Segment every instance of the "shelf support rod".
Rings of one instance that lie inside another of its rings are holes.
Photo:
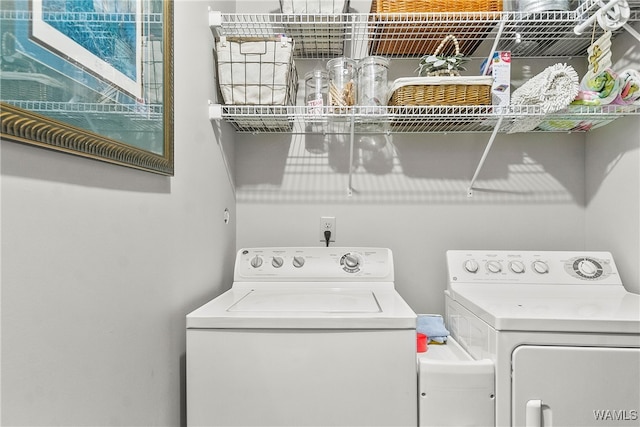
[[[637,31],[627,23],[626,22],[623,26],[624,29],[639,42],[640,42],[640,33]]]
[[[483,166],[489,152],[492,146],[498,132],[501,126],[504,117],[502,115],[498,120],[491,135],[489,140],[474,174],[472,178],[468,187],[467,193],[467,197],[473,197],[473,187],[476,180]]]
[[[592,15],[584,21],[574,27],[574,33],[577,35],[581,35],[587,27],[588,27],[597,19],[599,14],[604,14],[622,0],[611,0],[606,5],[602,6]]]
[[[209,121],[211,122],[216,141],[219,147],[221,153],[221,157],[226,170],[226,172],[234,197],[236,196],[236,188],[231,168],[225,151],[220,132],[220,121],[222,118],[222,105],[216,104],[209,99],[208,104]]]
[[[487,60],[486,66],[484,70],[483,75],[488,75],[490,71],[492,62],[493,56],[496,50],[505,26],[506,18],[502,18],[499,25],[498,30],[489,54]]]
[[[350,197],[353,195],[353,168],[354,154],[355,124],[355,116],[353,111],[351,115],[350,130],[350,142],[349,165],[349,170],[348,181],[347,196]]]

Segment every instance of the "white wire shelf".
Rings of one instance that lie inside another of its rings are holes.
[[[585,7],[570,11],[554,11],[530,13],[512,11],[494,12],[416,13],[373,14],[367,13],[349,13],[325,15],[264,13],[252,14],[210,12],[210,25],[215,36],[266,37],[283,34],[295,40],[297,58],[323,58],[345,55],[355,59],[370,55],[379,55],[398,58],[407,57],[418,57],[433,51],[446,35],[453,34],[458,39],[463,55],[474,57],[486,57],[488,46],[496,39],[498,24],[504,23],[497,50],[511,50],[513,55],[523,57],[567,57],[584,56],[593,36],[590,30],[578,35],[573,32],[576,25],[586,20],[590,14]],[[627,23],[640,22],[640,0],[630,0],[631,13]],[[624,30],[614,31],[614,36]]]
[[[501,117],[498,133],[508,133],[519,119],[532,118],[539,118],[541,123],[532,132],[585,132],[627,115],[640,115],[640,105],[612,105],[599,107],[579,106],[571,106],[567,109],[559,112],[547,114],[537,106],[514,106],[506,107],[484,106],[434,106],[412,107],[352,107],[346,112],[336,112],[330,107],[316,108],[311,112],[304,106],[273,106],[221,105],[221,117],[211,117],[211,119],[222,119],[231,124],[238,133],[337,134],[364,133],[372,134],[396,133],[492,133]]]
[[[80,103],[45,101],[2,100],[8,104],[64,122],[74,126],[95,131],[102,129],[109,131],[125,129],[137,132],[151,131],[155,132],[162,129],[163,106],[159,104],[132,104],[128,105],[111,103]]]
[[[135,13],[109,12],[77,12],[65,11],[63,12],[46,12],[46,18],[51,21],[68,22],[101,22],[99,23],[112,22],[120,23],[135,22],[139,19]],[[8,21],[23,21],[27,22],[33,20],[33,11],[21,9],[15,10],[5,9],[7,10],[0,10],[0,19]],[[163,23],[162,13],[143,13],[143,23],[148,24],[156,23],[159,24]]]

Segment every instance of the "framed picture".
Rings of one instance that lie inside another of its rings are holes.
[[[0,97],[1,138],[34,145],[166,175],[173,175],[173,2],[169,0],[2,0],[0,34]]]
[[[100,77],[108,80],[119,88],[138,98],[142,98],[142,4],[142,0],[100,1],[84,1],[62,2],[58,0],[32,0],[32,37],[34,41]],[[59,14],[73,14],[80,19],[58,19]],[[117,14],[123,19],[113,20],[101,18],[110,14]],[[85,19],[94,14],[98,19]]]

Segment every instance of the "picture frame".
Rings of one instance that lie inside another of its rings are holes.
[[[174,172],[173,147],[173,0],[3,0],[0,12],[0,100],[1,138],[8,141],[29,144],[172,177]]]

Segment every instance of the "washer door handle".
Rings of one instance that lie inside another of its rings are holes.
[[[525,420],[525,427],[541,427],[542,415],[542,400],[530,400],[526,403]]]

